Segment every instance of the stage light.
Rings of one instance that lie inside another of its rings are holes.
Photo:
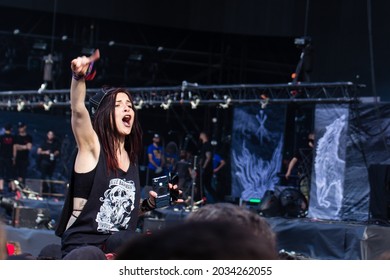
[[[115,45],[115,41],[112,40],[108,42],[108,46],[110,46],[110,47]]]
[[[269,97],[267,95],[263,94],[259,97],[261,97],[260,104],[261,102],[261,108],[264,109],[266,108],[269,102]]]
[[[38,90],[39,95],[40,94],[46,89],[47,85],[47,84],[45,81],[44,84],[43,82]]]
[[[44,106],[45,111],[49,111],[52,105],[53,105],[53,101],[47,96],[45,96],[44,99],[43,108]]]
[[[219,106],[224,109],[227,109],[229,106],[231,102],[231,98],[230,97],[225,95],[224,97],[225,103],[220,103]]]
[[[25,101],[21,99],[18,99],[17,102],[17,111],[19,111],[19,112],[23,110],[24,109]]]
[[[20,30],[18,29],[14,29],[13,32],[14,35],[16,35],[20,34]]]
[[[191,106],[192,109],[196,109],[200,102],[200,100],[197,96],[196,99],[195,99],[190,102]]]
[[[164,102],[159,106],[161,107],[165,110],[168,110],[170,108],[172,101],[171,99],[168,99],[165,104]]]
[[[49,102],[46,102],[43,104],[45,111],[49,111],[53,103],[52,101],[47,101]]]
[[[134,106],[136,110],[141,110],[144,102],[143,99],[140,99],[137,104],[135,102]]]

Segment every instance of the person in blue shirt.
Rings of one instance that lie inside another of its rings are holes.
[[[219,154],[215,153],[214,152],[213,159],[213,171],[214,175],[217,175],[218,173],[223,167],[226,163],[225,161]]]
[[[163,175],[162,170],[163,172],[164,162],[164,154],[163,149],[160,145],[160,135],[156,133],[153,136],[152,144],[149,145],[147,150],[148,160],[148,168],[147,185],[151,186],[152,184],[152,178],[156,177],[161,176]]]
[[[226,161],[222,158],[220,154],[214,152],[213,157],[213,172],[212,185],[213,187],[216,191],[217,199],[221,201],[223,200],[224,193],[224,189],[223,176],[224,176],[222,168],[226,165]]]

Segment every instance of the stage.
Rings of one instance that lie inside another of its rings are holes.
[[[390,227],[381,225],[351,222],[319,220],[303,218],[265,217],[277,235],[278,249],[302,255],[310,259],[335,260],[370,260],[375,259],[381,253],[390,249]],[[6,229],[8,240],[19,241],[24,252],[28,252],[34,255],[39,255],[40,249],[49,244],[60,244],[60,238],[54,235],[54,230],[42,228],[38,229],[32,228],[14,227],[7,224]],[[170,225],[183,222],[188,212],[182,211],[165,210],[159,212],[159,218],[146,218],[144,222],[145,226],[153,227],[152,231],[157,230]]]
[[[291,219],[279,217],[266,218],[277,235],[278,244],[278,248],[289,252],[293,251],[313,259],[344,260],[367,260],[374,259],[383,252],[390,249],[390,227],[381,225],[338,221],[317,220],[306,218],[297,218]]]

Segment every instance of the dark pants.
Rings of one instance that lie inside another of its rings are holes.
[[[157,173],[156,175],[155,170],[153,170],[149,168],[148,168],[147,172],[148,172],[146,184],[148,186],[152,186],[152,179],[155,177],[157,177]]]
[[[52,183],[51,182],[53,175],[55,167],[55,161],[50,161],[42,160],[40,164],[41,179],[43,180],[42,187],[42,193],[52,193],[53,191]]]
[[[27,160],[20,160],[16,159],[15,166],[15,174],[17,179],[21,178],[22,180],[21,184],[22,183],[25,183],[25,179],[26,177],[29,164],[29,161]]]
[[[11,192],[11,189],[9,189],[9,183],[14,177],[14,171],[12,159],[6,159],[2,158],[1,160],[0,158],[0,178],[1,180],[2,178],[4,186],[3,184],[4,191],[7,187],[8,188],[7,191]]]
[[[213,171],[212,169],[210,170],[206,169],[201,171],[201,185],[203,193],[203,197],[207,197],[213,201],[208,201],[211,202],[215,202],[218,200],[216,191],[213,187],[212,182],[213,175]]]

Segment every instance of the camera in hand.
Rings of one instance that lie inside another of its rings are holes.
[[[170,190],[169,187],[169,183],[172,183],[173,185],[177,184],[177,175],[174,175],[172,178],[171,175],[163,175],[165,176],[156,177],[152,179],[153,189],[157,194],[157,198],[155,199],[156,203],[156,208],[158,208],[165,207],[170,205],[172,201],[174,201],[178,199],[179,194],[178,190]]]

